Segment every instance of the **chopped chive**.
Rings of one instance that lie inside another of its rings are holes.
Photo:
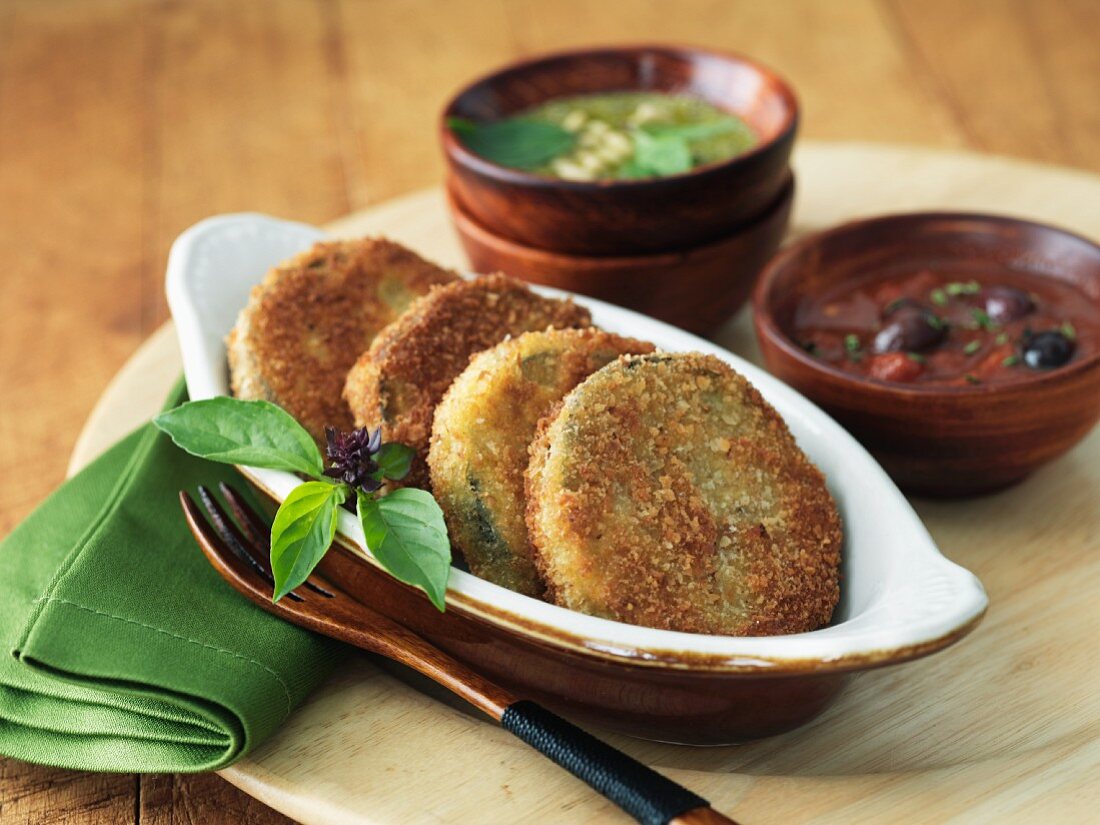
[[[861,344],[858,336],[854,334],[847,334],[844,339],[844,343],[849,359],[854,362],[858,362],[862,359]]]
[[[926,364],[926,358],[922,355],[918,353],[912,352],[905,353],[909,359],[917,363],[922,364]]]
[[[972,374],[967,373],[964,377],[967,382],[974,385],[981,384],[981,380]]]
[[[945,306],[948,304],[949,300],[947,293],[941,288],[937,288],[930,291],[930,298],[932,302],[939,306]]]
[[[976,308],[971,308],[970,313],[976,325],[974,328],[980,328],[988,331],[997,327],[997,325],[984,310]]]
[[[946,285],[945,289],[948,295],[955,296],[967,294],[976,294],[980,291],[981,287],[979,283],[973,280],[968,282],[953,282]]]
[[[981,342],[977,340],[973,340],[966,344],[963,350],[966,355],[971,355],[977,352],[981,347]]]
[[[1007,333],[1002,332],[995,337],[995,342],[998,346],[1002,346],[1008,342],[1008,337]]]
[[[1076,340],[1076,331],[1074,326],[1068,321],[1064,321],[1060,328],[1061,333],[1067,338],[1071,340]]]
[[[925,319],[929,326],[937,330],[943,329],[947,323],[938,316],[932,313],[926,313]]]
[[[1015,366],[1020,363],[1021,359],[1018,355],[1013,354],[1003,359],[1002,366],[1009,367]]]

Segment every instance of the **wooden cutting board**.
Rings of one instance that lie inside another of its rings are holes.
[[[914,502],[945,554],[981,576],[992,603],[983,625],[958,646],[922,661],[862,675],[828,713],[797,732],[742,746],[702,749],[655,744],[607,734],[613,743],[700,793],[747,825],[806,822],[1089,821],[1100,805],[1100,438],[1100,428],[1076,449],[1013,490],[965,502]],[[221,775],[271,806],[305,823],[516,822],[582,823],[626,820],[615,808],[501,730],[469,714],[433,689],[365,657],[358,657],[312,697],[271,740]],[[878,145],[806,143],[794,161],[799,188],[792,231],[798,234],[873,213],[937,208],[1002,212],[1046,220],[1100,239],[1100,177],[1000,158]],[[70,470],[75,470],[154,411],[181,368],[171,325],[154,334],[109,385],[76,445]],[[446,265],[464,265],[439,190],[431,188],[348,217],[330,227],[339,234],[383,233]],[[737,353],[757,358],[745,312],[716,338]]]

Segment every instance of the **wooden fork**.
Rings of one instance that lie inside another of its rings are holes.
[[[222,483],[220,490],[235,517],[234,521],[206,487],[198,488],[206,513],[185,490],[179,495],[187,521],[208,560],[234,588],[264,609],[292,623],[397,661],[436,681],[500,723],[506,729],[647,825],[703,825],[734,822],[711,808],[707,801],[530,700],[523,700],[477,674],[402,625],[355,600],[334,583],[315,573],[305,584],[276,604],[271,601],[273,581],[268,560],[270,532],[266,521],[231,487]]]

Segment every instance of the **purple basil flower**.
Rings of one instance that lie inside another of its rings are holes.
[[[326,453],[331,466],[323,472],[326,476],[339,480],[353,487],[358,487],[369,493],[373,493],[381,487],[381,479],[377,478],[379,466],[374,459],[381,445],[381,427],[372,432],[367,428],[361,428],[348,432],[342,432],[332,427],[325,427],[327,444]]]

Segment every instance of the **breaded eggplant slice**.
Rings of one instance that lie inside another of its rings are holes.
[[[839,596],[838,573],[842,537],[839,515],[821,474],[799,448],[782,419],[749,382],[716,357],[699,354],[626,356],[593,374],[563,399],[559,407],[540,422],[527,473],[527,521],[539,568],[552,598],[560,605],[589,614],[650,627],[714,634],[749,635],[785,634],[812,630],[828,623]]]
[[[323,242],[271,270],[255,289],[226,340],[233,394],[242,399],[266,399],[283,407],[321,443],[326,425],[349,429],[354,419],[341,394],[347,372],[381,329],[393,321],[418,297],[427,293],[431,286],[454,281],[458,276],[426,261],[404,247],[384,239],[365,239],[350,241]]]
[[[454,379],[466,368],[472,355],[525,332],[553,328],[589,327],[590,313],[572,302],[540,297],[522,283],[502,275],[491,275],[438,287],[412,305],[399,319],[383,330],[347,375],[344,395],[354,415],[357,426],[382,427],[384,441],[402,442],[418,451],[409,474],[402,483],[408,486],[430,486],[426,460],[435,408]]]
[[[459,548],[473,574],[528,596],[541,596],[545,590],[532,559],[525,519],[524,476],[528,461],[528,450],[539,421],[551,407],[591,373],[624,354],[653,352],[652,344],[590,328],[529,332],[475,355],[436,408],[428,461],[434,494],[444,512],[453,546]]]

